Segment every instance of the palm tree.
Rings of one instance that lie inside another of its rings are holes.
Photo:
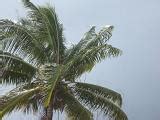
[[[54,110],[65,112],[69,120],[93,120],[93,115],[92,110],[101,110],[108,118],[116,120],[127,120],[127,117],[121,109],[122,103],[122,99],[120,94],[109,89],[96,85],[80,82],[77,81],[79,77],[83,75],[83,73],[91,71],[95,64],[108,57],[115,57],[121,54],[120,50],[108,44],[107,42],[112,35],[113,26],[106,26],[96,33],[94,26],[87,32],[85,34],[78,44],[71,45],[70,47],[67,47],[63,33],[63,27],[60,23],[53,7],[49,5],[43,6],[36,6],[28,0],[23,0],[23,5],[28,9],[28,14],[26,18],[20,18],[17,23],[7,19],[0,20],[0,41],[2,47],[0,53],[0,84],[13,84],[17,86],[5,95],[0,97],[0,118],[14,110],[24,110],[25,112],[32,111],[37,112],[41,110],[41,120],[52,120]]]

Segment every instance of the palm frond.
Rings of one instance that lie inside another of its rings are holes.
[[[110,38],[112,36],[112,32],[113,26],[107,27],[102,28],[97,34],[95,31],[95,26],[93,26],[85,35],[78,44],[67,50],[65,54],[65,64],[69,64],[70,68],[68,68],[69,72],[67,73],[69,73],[66,77],[66,79],[71,81],[83,74],[84,72],[91,71],[95,64],[102,61],[103,60],[107,57],[111,57],[111,56],[115,57],[121,54],[122,53],[119,49],[107,44],[107,42]]]
[[[111,38],[113,29],[115,27],[111,26],[107,26],[103,27],[95,36],[94,39],[93,39],[89,42],[87,44],[85,48],[89,48],[97,46],[106,44],[109,39]]]
[[[45,7],[41,6],[39,6],[37,7],[28,0],[23,0],[25,7],[29,8],[30,11],[28,13],[29,19],[34,23],[35,23],[33,27],[36,28],[34,32],[37,38],[38,39],[44,44],[45,44],[48,49],[53,51],[52,52],[51,57],[55,56],[63,56],[65,47],[63,41],[64,43],[63,30],[62,25],[59,23],[58,18],[55,12],[54,8],[53,8],[50,6],[49,5]],[[54,60],[54,58],[51,59]]]
[[[106,44],[97,46],[87,49],[87,48],[83,50],[81,50],[79,54],[75,55],[74,58],[73,58],[66,64],[70,64],[68,70],[68,75],[66,77],[67,80],[72,80],[78,77],[84,73],[84,72],[91,71],[94,66],[96,63],[101,61],[107,57],[113,56],[117,56],[122,53],[121,52],[119,49],[115,48],[110,45]]]
[[[82,105],[81,104],[74,96],[74,95],[66,91],[63,91],[63,93],[62,97],[64,101],[65,107],[65,109],[64,107],[66,114],[67,112],[67,116],[69,120],[93,120],[93,117],[91,112]]]
[[[61,25],[58,19],[58,16],[57,16],[54,8],[49,5],[42,7],[40,7],[38,8],[41,13],[43,14],[47,21],[47,26],[49,30],[50,36],[51,34],[52,42],[56,51],[56,54],[61,58],[59,59],[63,60],[62,57],[63,57],[65,48],[64,43],[63,28],[62,23]]]
[[[78,99],[79,100],[85,105],[86,105],[91,109],[95,110],[99,109],[103,111],[103,113],[111,119],[116,120],[128,120],[127,116],[126,115],[121,109],[120,107],[119,107],[115,104],[109,100],[108,100],[101,96],[97,95],[92,92],[90,92],[86,90],[82,89],[75,89],[75,92]]]
[[[32,98],[36,96],[33,96],[38,94],[38,92],[42,89],[39,87],[34,87],[36,88],[21,90],[20,88],[12,90],[13,91],[9,92],[6,96],[0,97],[0,118],[1,118],[5,115],[10,113],[14,110],[26,109],[27,105],[28,106],[30,105],[28,104]],[[36,109],[37,105],[36,107],[34,106],[31,107]],[[31,104],[33,105],[36,105],[34,104],[33,103],[33,102],[33,100]],[[35,102],[39,101],[35,99],[37,101],[34,101]]]
[[[46,91],[47,91],[46,100],[45,98],[44,106],[47,107],[48,107],[50,102],[52,101],[50,100],[53,100],[55,93],[54,95],[57,85],[59,82],[61,76],[61,72],[62,70],[61,66],[57,66],[57,68],[54,72],[53,77],[48,80],[48,87]]]
[[[98,32],[100,33],[96,33],[95,28],[95,26],[93,26],[89,31],[85,33],[84,37],[82,38],[78,44],[74,45],[73,46],[73,47],[68,50],[70,51],[65,54],[67,54],[66,61],[68,61],[73,58],[78,54],[85,49],[87,49],[87,50],[93,47],[96,47],[100,45],[100,46],[106,44],[106,43],[110,38],[112,35],[113,26],[108,27],[104,27]]]
[[[48,59],[45,53],[44,48],[41,44],[35,37],[30,30],[29,30],[20,24],[22,23],[15,23],[9,20],[0,20],[0,35],[1,33],[0,41],[3,41],[4,45],[3,46],[4,50],[9,52],[13,54],[18,54],[23,58],[24,58],[28,55],[31,61],[36,58],[38,60],[42,63]]]
[[[120,94],[114,91],[107,88],[102,87],[97,85],[90,84],[88,83],[76,82],[75,84],[75,88],[76,87],[79,89],[83,89],[87,91],[91,92],[98,95],[99,96],[106,98],[108,100],[109,100],[115,104],[117,104],[120,108],[122,104],[122,98]]]
[[[28,99],[27,101],[23,102],[22,109],[23,109],[25,113],[29,113],[30,111],[37,112],[40,110],[38,109],[44,109],[43,105],[46,93],[45,94],[46,84],[44,83],[40,80],[40,81],[37,80],[29,84],[27,84],[21,85],[17,91],[21,92],[22,90],[22,92],[26,90],[34,89],[38,89],[37,90],[33,96],[29,98]],[[38,88],[39,86],[39,90]],[[14,91],[16,91],[15,89]]]
[[[36,71],[36,68],[31,65],[20,58],[9,53],[0,51],[0,68],[1,66],[0,71],[0,83],[17,83],[15,84],[26,82],[30,82]]]
[[[91,27],[91,29],[87,32],[86,32],[84,36],[80,41],[78,44],[74,45],[72,45],[74,46],[66,50],[66,61],[68,61],[73,58],[73,56],[78,54],[83,48],[84,50],[84,48],[87,44],[89,42],[94,39],[95,39],[96,35],[97,37],[95,30],[95,26]]]

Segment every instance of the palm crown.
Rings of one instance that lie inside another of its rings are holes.
[[[108,57],[113,56],[117,56],[121,54],[120,50],[106,43],[112,35],[113,26],[107,26],[103,28],[96,34],[94,26],[86,33],[79,43],[66,48],[65,40],[63,33],[63,27],[60,23],[53,7],[49,5],[43,6],[36,6],[28,0],[23,0],[24,5],[28,11],[28,16],[15,22],[6,19],[0,20],[0,40],[2,47],[0,54],[0,84],[16,84],[18,86],[5,95],[0,97],[0,118],[9,113],[15,109],[22,109],[27,112],[31,110],[36,111],[43,109],[41,120],[52,120],[53,110],[65,111],[69,119],[74,120],[92,120],[93,116],[91,110],[101,109],[105,115],[114,120],[127,120],[127,117],[121,109],[122,101],[121,95],[109,89],[87,83],[77,82],[77,80],[83,73],[91,71],[95,64]]]

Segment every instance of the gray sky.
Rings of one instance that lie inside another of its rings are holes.
[[[112,58],[105,61],[97,65],[93,71],[89,74],[86,74],[86,81],[108,87],[121,93],[123,97],[123,109],[127,114],[130,120],[156,120],[160,119],[160,107],[159,103],[160,99],[160,93],[157,91],[160,91],[160,55],[159,57],[160,49],[160,13],[159,15],[160,7],[160,0],[40,0],[31,0],[35,3],[42,4],[48,2],[54,3],[55,6],[60,19],[64,25],[65,31],[65,35],[68,40],[75,43],[79,41],[85,31],[86,32],[88,30],[90,25],[96,25],[98,28],[104,25],[109,24],[114,25],[115,27],[112,38],[110,43],[115,46],[123,50],[123,55],[117,58]],[[20,16],[24,15],[24,11],[21,4],[20,0],[5,0],[2,2],[1,0],[0,11],[0,19],[4,18],[8,18],[15,19]],[[5,120],[13,120],[15,117],[12,116]]]

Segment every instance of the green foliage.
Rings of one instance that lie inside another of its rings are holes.
[[[32,108],[31,110],[37,111],[38,109],[38,100],[36,96],[39,94],[40,90],[41,90],[40,87],[31,87],[32,85],[31,83],[29,86],[30,89],[25,89],[23,88],[28,86],[19,87],[11,91],[6,95],[0,98],[0,104],[1,108],[0,106],[1,117],[2,117],[6,114],[11,113],[14,109],[18,110],[23,109],[27,111],[27,109],[30,110],[29,108],[31,107]],[[33,100],[34,98],[34,102]],[[36,97],[36,100],[35,98]]]
[[[99,96],[104,97],[104,98],[109,100],[115,104],[117,104],[120,108],[122,104],[122,98],[120,94],[114,91],[107,88],[101,87],[102,86],[92,85],[94,84],[82,83],[78,82],[75,84],[75,88],[78,89],[82,89],[95,94]]]
[[[4,42],[3,49],[8,52],[14,54],[18,54],[20,57],[25,58],[29,58],[28,61],[29,62],[33,62],[33,61],[35,58],[37,62],[42,62],[46,60],[47,59],[43,49],[42,48],[41,43],[38,42],[35,37],[32,33],[33,32],[29,30],[19,23],[15,23],[9,20],[0,20],[0,41],[2,41]]]
[[[103,30],[109,32],[106,30],[111,28],[102,28],[99,33],[95,33],[94,27],[92,27],[85,35],[85,37],[81,39],[81,41],[68,50],[67,51],[65,57],[66,55],[65,63],[70,65],[69,66],[68,71],[69,71],[67,75],[66,74],[67,79],[72,80],[73,80],[82,75],[84,72],[91,71],[95,64],[102,61],[103,60],[108,57],[112,57],[111,56],[115,57],[121,54],[122,53],[121,50],[111,46],[112,45],[107,44],[108,38],[109,40],[108,33],[105,38],[104,34],[103,37],[101,35]],[[109,36],[111,34],[110,32]]]
[[[33,76],[36,72],[36,68],[29,64],[25,62],[25,61],[18,57],[9,53],[0,51],[0,57],[1,61],[0,62],[1,66],[2,78],[0,78],[0,83],[5,83],[9,84],[12,83],[12,84],[16,83],[17,84],[27,82],[31,82],[31,80]]]
[[[85,120],[83,119],[87,120],[91,120],[93,119],[92,114],[88,109],[87,109],[78,101],[77,100],[73,95],[74,94],[68,93],[70,92],[63,91],[63,93],[62,93],[65,106],[65,110],[69,119],[70,120]]]
[[[115,102],[110,99],[107,99],[107,98],[100,95],[98,95],[92,92],[90,92],[86,90],[82,89],[77,89],[76,87],[75,91],[76,95],[77,96],[79,101],[80,101],[85,105],[86,105],[91,109],[95,110],[99,109],[103,111],[103,113],[109,117],[110,119],[119,120],[127,120],[127,116],[125,114],[120,108],[120,107],[113,103]]]
[[[33,111],[37,112],[40,108],[44,110],[42,117],[48,117],[50,112],[54,110],[65,111],[69,120],[90,120],[94,119],[91,111],[99,109],[108,117],[114,120],[127,120],[125,113],[121,110],[122,102],[121,95],[109,89],[99,86],[86,83],[82,83],[76,82],[78,77],[81,77],[82,74],[86,72],[90,72],[96,64],[109,57],[116,57],[122,53],[119,49],[108,44],[108,41],[112,35],[113,26],[109,26],[103,27],[100,31],[96,32],[94,26],[86,33],[79,43],[76,44],[67,48],[65,43],[65,39],[63,35],[63,27],[59,20],[54,8],[49,5],[43,6],[36,6],[28,0],[22,0],[24,6],[27,10],[27,17],[19,19],[17,23],[7,19],[0,20],[0,80],[0,84],[16,84],[16,88],[12,90],[4,96],[0,96],[0,120],[4,115],[8,114],[14,110],[18,110],[22,109],[26,112]]]
[[[48,88],[47,92],[48,90],[48,93],[46,97],[46,99],[44,105],[46,107],[48,107],[50,103],[50,100],[51,102],[54,95],[56,88],[56,86],[60,80],[61,72],[61,67],[57,66],[59,67],[57,68],[55,74],[53,74],[53,77],[48,80],[48,84],[49,83],[47,90]]]

